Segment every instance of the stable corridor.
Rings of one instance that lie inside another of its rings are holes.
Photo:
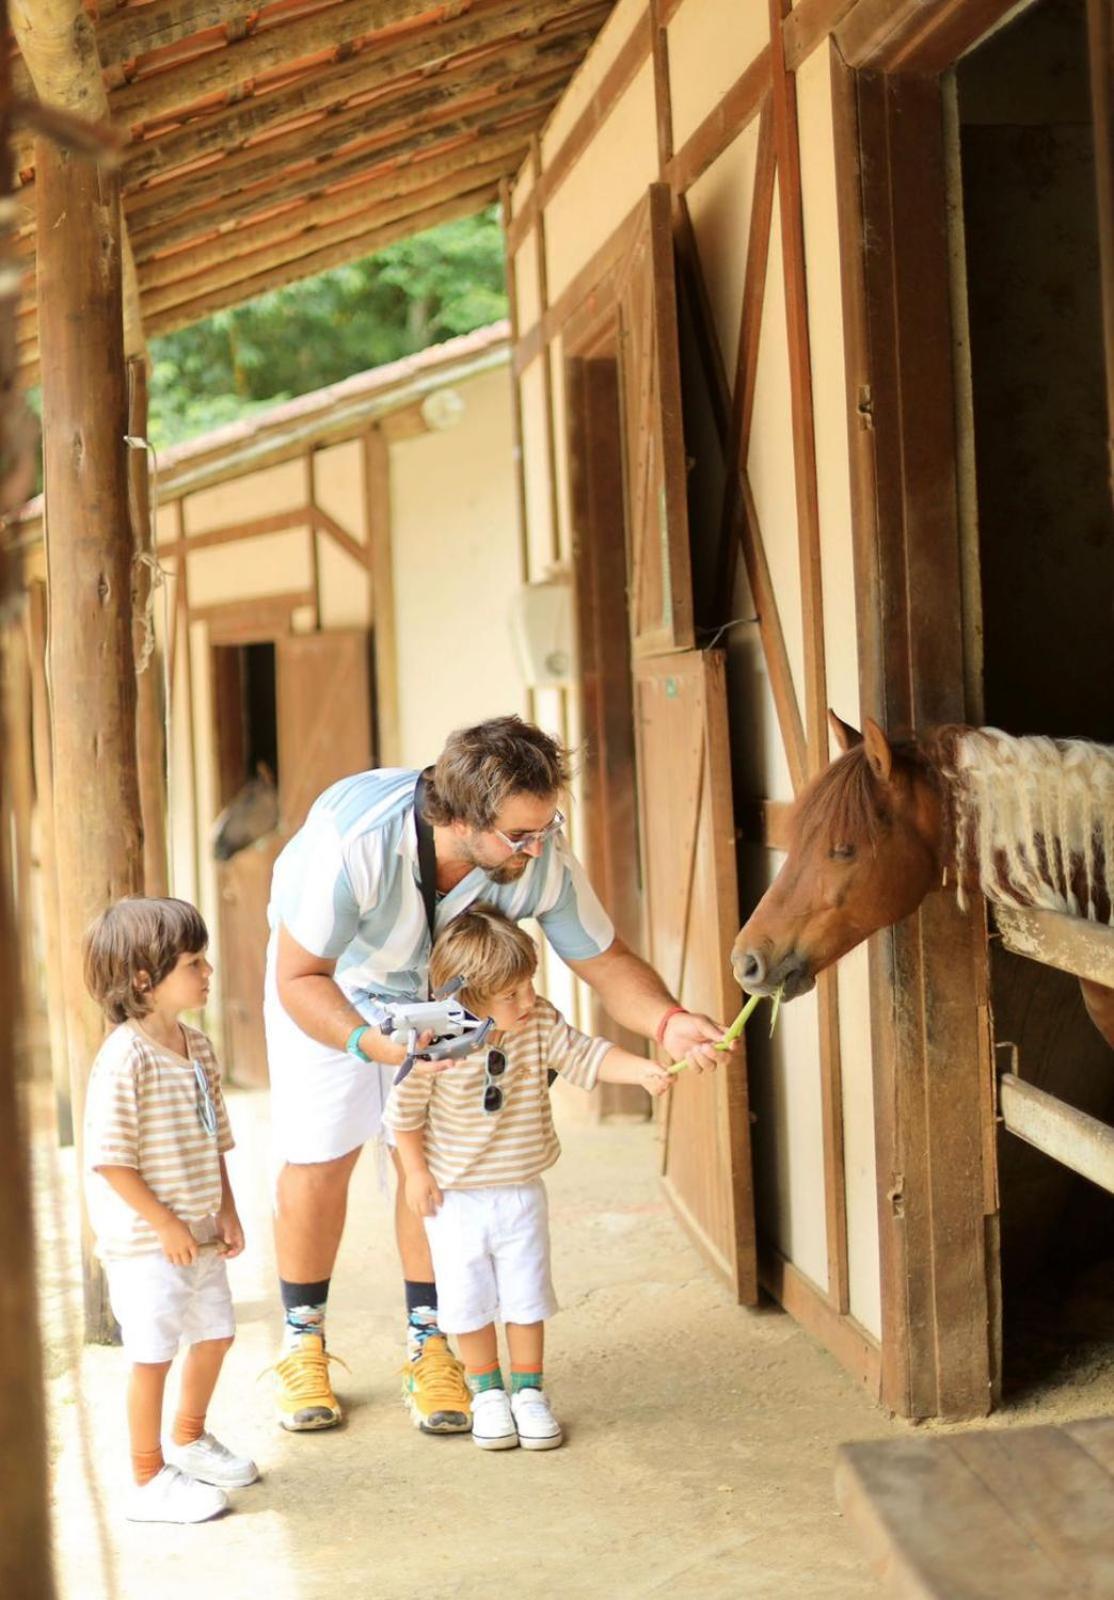
[[[780,1310],[739,1310],[703,1265],[661,1197],[657,1130],[643,1122],[584,1123],[564,1117],[564,1158],[550,1176],[556,1283],[563,1309],[550,1328],[547,1380],[568,1435],[565,1448],[545,1454],[479,1452],[467,1439],[426,1439],[411,1428],[397,1398],[403,1317],[387,1194],[380,1189],[374,1153],[366,1152],[357,1174],[334,1295],[329,1343],[353,1370],[335,1374],[349,1417],[337,1434],[287,1436],[272,1423],[266,1382],[254,1381],[275,1353],[278,1331],[268,1211],[267,1096],[233,1092],[228,1101],[238,1144],[230,1163],[249,1248],[230,1268],[240,1328],[210,1416],[215,1432],[259,1462],[264,1482],[235,1495],[235,1513],[200,1528],[127,1524],[117,1513],[128,1461],[122,1400],[125,1365],[120,1350],[78,1346],[80,1271],[74,1247],[72,1150],[55,1160],[47,1138],[37,1140],[37,1190],[59,1593],[68,1600],[245,1600],[329,1600],[338,1596],[469,1600],[493,1594],[560,1599],[681,1595],[684,1599],[873,1600],[881,1593],[833,1499],[834,1450],[842,1440],[887,1437],[906,1428],[888,1421],[825,1352]]]

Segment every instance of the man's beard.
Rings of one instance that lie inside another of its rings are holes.
[[[531,858],[520,853],[513,855],[494,866],[488,864],[481,859],[473,845],[468,845],[466,852],[466,858],[472,866],[481,869],[494,884],[503,886],[517,882],[527,867]]]

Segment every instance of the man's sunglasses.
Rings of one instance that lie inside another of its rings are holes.
[[[483,1094],[483,1108],[485,1113],[494,1114],[502,1109],[504,1102],[503,1088],[496,1080],[502,1076],[506,1068],[506,1057],[502,1050],[492,1047],[488,1052],[486,1061]]]
[[[543,843],[560,831],[565,826],[566,818],[559,808],[549,823],[541,829],[521,834],[515,839],[498,829],[490,830],[514,853],[518,853],[534,844]]]

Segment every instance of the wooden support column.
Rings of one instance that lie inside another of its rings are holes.
[[[6,1130],[5,1158],[0,1164],[0,1325],[20,1332],[8,1341],[0,1372],[0,1503],[4,1507],[0,1555],[0,1594],[53,1600],[45,1416],[35,1273],[27,1131],[17,1091],[15,1041],[21,1010],[17,934],[12,905],[8,818],[0,802],[0,1125]],[[0,272],[0,460],[5,466],[0,482],[9,485],[11,464],[18,451],[15,420],[19,401],[13,385],[15,366],[14,282],[6,270],[11,263],[10,210],[10,55],[0,52]],[[5,792],[4,747],[0,742],[0,796]],[[6,5],[0,0],[0,33],[6,32]],[[0,512],[13,509],[0,500]]]
[[[396,765],[400,752],[398,681],[392,558],[392,530],[389,444],[380,427],[374,425],[364,436],[364,462],[371,587],[374,673],[375,743],[377,765]]]
[[[43,396],[45,523],[50,611],[49,660],[55,771],[55,839],[61,906],[62,962],[74,1118],[79,1152],[87,1075],[104,1033],[100,1012],[85,992],[79,952],[84,929],[106,903],[142,888],[143,842],[136,754],[136,695],[131,603],[133,570],[125,438],[128,416],[123,340],[120,211],[117,179],[94,164],[39,139],[36,146],[37,257]],[[87,1219],[82,1219],[86,1338],[109,1342],[115,1333],[103,1273],[93,1259]]]
[[[156,642],[155,606],[159,603],[158,573],[154,565],[157,555],[151,519],[148,451],[144,446],[148,425],[147,361],[141,356],[131,356],[127,364],[128,394],[128,477],[135,562],[133,596],[133,640],[137,677],[136,741],[144,852],[144,893],[161,898],[169,893],[167,826],[166,700],[163,673],[163,654],[170,642],[164,638],[161,651]]]

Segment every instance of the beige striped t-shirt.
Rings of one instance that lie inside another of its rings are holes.
[[[430,1078],[412,1073],[390,1093],[382,1120],[393,1132],[425,1129],[425,1153],[431,1175],[442,1188],[469,1188],[518,1184],[530,1181],[555,1163],[561,1151],[551,1115],[547,1071],[550,1067],[572,1083],[589,1091],[594,1087],[602,1058],[612,1046],[607,1040],[586,1036],[570,1026],[550,1002],[539,997],[527,1022],[513,1033],[490,1036],[491,1041],[506,1057],[506,1069],[496,1080],[503,1091],[502,1109],[489,1113],[483,1107],[488,1046]]]
[[[201,1031],[182,1025],[189,1058],[159,1045],[124,1022],[106,1038],[93,1064],[86,1101],[84,1158],[87,1202],[98,1253],[105,1261],[161,1251],[155,1232],[94,1169],[99,1164],[135,1168],[158,1199],[202,1239],[210,1234],[197,1225],[207,1223],[219,1210],[222,1194],[219,1156],[234,1146],[220,1084],[219,1069],[211,1042]],[[200,1116],[200,1089],[191,1062],[198,1061],[204,1069],[217,1122],[216,1134],[207,1133]]]

